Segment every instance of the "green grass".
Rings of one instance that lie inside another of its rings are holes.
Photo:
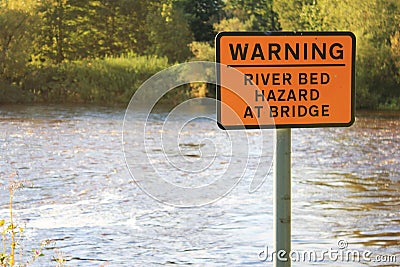
[[[120,57],[110,57],[103,59],[97,59],[66,62],[59,65],[41,66],[32,66],[33,70],[26,78],[23,84],[23,90],[32,97],[34,102],[69,103],[92,103],[109,104],[128,103],[129,99],[142,83],[153,75],[169,66],[167,58],[161,58],[154,56],[131,56],[128,55]]]

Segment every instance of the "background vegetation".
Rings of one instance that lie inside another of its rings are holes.
[[[108,103],[127,103],[134,91],[143,81],[155,73],[173,64],[190,60],[214,60],[214,36],[218,31],[227,30],[254,31],[331,31],[342,30],[355,32],[357,39],[357,104],[358,108],[381,109],[400,109],[400,0],[183,0],[0,0],[0,103],[49,102]],[[202,93],[213,95],[211,89]],[[175,97],[181,97],[178,90]]]

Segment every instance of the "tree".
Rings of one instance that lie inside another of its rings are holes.
[[[276,31],[280,29],[278,18],[278,14],[274,10],[273,0],[231,0],[227,2],[227,3],[225,8],[228,18],[232,18],[237,17],[240,21],[245,22],[250,20],[252,22],[251,31]]]
[[[144,31],[143,25],[146,17],[147,6],[145,1],[113,0],[98,0],[94,1],[90,1],[90,9],[88,13],[92,28],[91,41],[88,40],[93,47],[95,56],[103,57],[107,55],[120,55],[132,51],[140,51],[136,45],[138,40],[139,40],[145,36],[138,30]],[[136,35],[142,35],[139,37]]]
[[[399,24],[399,29],[392,37],[391,41],[392,47],[392,51],[393,57],[397,71],[396,76],[397,83],[400,84],[400,22]],[[399,95],[399,102],[400,100],[400,93]]]
[[[371,98],[376,98],[376,103],[384,104],[390,104],[397,100],[397,108],[400,108],[400,83],[398,79],[400,72],[398,67],[398,51],[394,49],[397,45],[400,16],[400,3],[396,0],[372,0],[368,5],[361,3],[354,9],[357,15],[362,21],[355,30],[359,37],[358,44],[358,57],[360,62],[357,71],[360,76],[366,76],[366,82],[362,82]]]
[[[208,42],[213,41],[216,33],[213,28],[213,24],[217,23],[221,20],[223,13],[223,7],[224,5],[222,0],[199,0],[195,1],[189,0],[181,0],[181,2],[177,2],[177,4],[182,6],[190,28],[194,36],[195,41],[202,42]]]
[[[279,14],[279,21],[281,26],[283,30],[295,31],[304,30],[305,28],[304,22],[301,17],[302,12],[303,8],[306,4],[313,4],[314,0],[274,0],[273,5],[274,10]]]
[[[142,54],[150,44],[148,38],[146,31],[146,19],[151,2],[143,0],[42,0],[38,12],[42,20],[40,37],[38,40],[37,51],[44,58],[52,62],[59,63],[65,60],[78,60],[76,59],[103,57],[112,55],[117,56],[126,53],[132,52]]]
[[[155,54],[159,56],[166,56],[170,62],[182,62],[188,59],[192,55],[189,48],[189,44],[193,41],[193,35],[189,28],[189,26],[183,15],[183,10],[173,4],[172,1],[164,1],[161,3],[154,3],[149,13],[146,21],[148,34],[151,46],[146,53]]]
[[[9,1],[0,1],[0,80],[6,81],[10,83],[18,83],[21,77],[25,75],[26,71],[25,67],[28,62],[32,52],[30,42],[34,33],[37,20],[37,18],[34,14],[35,1],[7,0]]]
[[[396,48],[397,34],[399,28],[400,12],[400,2],[396,0],[371,0],[367,1],[357,0],[298,0],[294,1],[284,0],[275,0],[275,8],[278,12],[280,21],[284,30],[309,31],[330,31],[343,30],[355,32],[357,39],[356,82],[357,105],[364,108],[377,108],[380,104],[391,103],[393,99],[398,99],[400,95],[400,84],[398,80],[399,70],[397,66]]]
[[[83,58],[88,56],[88,46],[91,44],[87,42],[85,37],[90,34],[91,24],[87,16],[88,12],[89,0],[43,0],[38,8],[38,13],[41,18],[41,22],[39,38],[37,40],[37,45],[36,50],[39,55],[46,60],[59,64],[65,59],[71,60],[79,58]]]
[[[236,17],[228,19],[222,19],[220,23],[214,24],[214,28],[217,32],[228,31],[251,31],[252,29],[253,23],[251,19],[248,20],[243,22],[241,21]]]

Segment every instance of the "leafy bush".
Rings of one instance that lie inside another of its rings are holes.
[[[119,57],[108,57],[104,59],[97,59],[66,62],[59,65],[39,66],[32,65],[33,71],[25,80],[23,88],[33,94],[36,102],[50,102],[97,103],[104,103],[108,104],[127,103],[132,95],[146,79],[169,66],[167,59],[153,56],[139,56],[126,55]]]
[[[32,101],[33,97],[31,93],[29,92],[23,91],[20,87],[15,85],[16,84],[10,84],[6,83],[8,82],[0,81],[0,104],[10,104],[23,103],[27,102]]]

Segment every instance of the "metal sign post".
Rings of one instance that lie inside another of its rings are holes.
[[[273,182],[274,194],[273,198],[274,238],[274,248],[275,254],[273,259],[275,267],[290,267],[291,263],[289,255],[291,248],[291,128],[285,129],[276,129],[276,149],[274,161],[274,174]]]
[[[223,130],[263,129],[276,128],[276,148],[274,158],[274,208],[274,250],[273,259],[275,267],[291,267],[291,128],[328,127],[349,127],[355,122],[355,62],[356,40],[355,35],[349,32],[222,32],[216,36],[216,62],[220,64],[217,69],[217,124]],[[228,70],[232,68],[238,69],[243,75],[240,79],[233,79]],[[236,84],[230,88],[221,85],[231,85]]]

